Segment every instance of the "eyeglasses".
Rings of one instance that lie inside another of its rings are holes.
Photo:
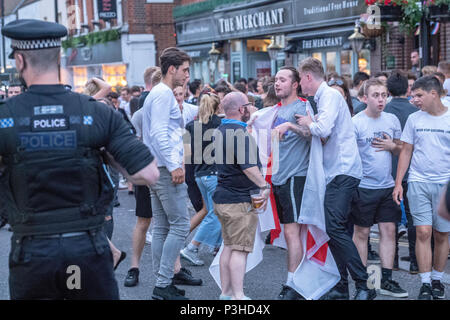
[[[248,107],[253,105],[250,101],[249,103],[243,104],[242,107]]]
[[[344,84],[344,82],[342,80],[338,79],[337,80],[333,79],[328,82],[328,86],[334,86],[332,85],[343,86]]]

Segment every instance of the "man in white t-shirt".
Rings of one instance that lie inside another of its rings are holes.
[[[330,238],[328,243],[341,275],[341,281],[327,294],[326,299],[349,299],[348,276],[347,269],[355,281],[356,292],[353,299],[360,300],[372,300],[377,296],[374,289],[368,290],[367,283],[368,275],[350,235],[347,231],[351,202],[362,177],[362,165],[358,150],[353,126],[350,113],[346,102],[342,95],[337,90],[330,88],[324,80],[325,75],[322,63],[318,59],[308,58],[301,62],[299,69],[301,79],[300,83],[303,93],[314,97],[318,109],[317,122],[312,121],[311,115],[304,116],[298,115],[297,123],[303,127],[309,128],[312,135],[320,137],[324,143],[323,152],[323,166],[327,184],[324,202],[326,230]]]
[[[364,85],[364,95],[363,100],[367,104],[367,108],[353,117],[353,121],[357,143],[363,166],[363,177],[359,185],[357,195],[354,200],[352,211],[352,221],[354,225],[353,239],[363,262],[367,267],[367,244],[370,228],[377,223],[380,231],[380,256],[382,268],[381,294],[402,298],[408,297],[408,293],[400,287],[398,283],[392,280],[392,271],[394,262],[396,238],[396,225],[401,219],[401,210],[394,202],[391,195],[394,187],[394,181],[392,175],[392,154],[399,155],[401,148],[400,136],[402,132],[400,122],[395,115],[383,112],[386,105],[387,95],[387,87],[379,80],[375,78],[366,81]]]
[[[450,179],[450,113],[449,108],[443,105],[440,98],[443,88],[439,81],[431,75],[417,79],[412,88],[414,104],[420,108],[418,112],[411,114],[408,118],[401,137],[403,145],[399,160],[393,198],[399,204],[403,197],[402,180],[410,164],[407,195],[413,220],[417,230],[416,247],[416,252],[422,284],[418,299],[422,300],[439,299],[445,298],[445,289],[440,280],[444,272],[449,250],[448,236],[450,231],[450,221],[445,220],[437,214],[440,196],[444,186]],[[434,256],[432,259],[431,240],[432,233],[434,237]]]

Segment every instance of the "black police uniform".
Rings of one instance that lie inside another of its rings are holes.
[[[154,161],[149,149],[133,135],[120,115],[107,106],[87,96],[68,91],[63,85],[33,85],[24,93],[0,104],[0,156],[6,166],[4,187],[0,192],[7,207],[9,222],[13,230],[9,260],[10,273],[9,282],[11,299],[119,299],[119,293],[113,270],[113,259],[106,236],[102,230],[106,209],[112,199],[112,188],[104,169],[100,148],[104,147],[132,175]],[[44,23],[51,29],[56,24],[33,20],[21,24],[22,32],[26,32],[35,25]]]

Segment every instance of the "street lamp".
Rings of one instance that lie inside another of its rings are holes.
[[[350,36],[349,35],[348,39],[354,52],[357,54],[361,51],[365,40],[366,39],[364,35],[359,32],[360,27],[358,19],[355,23],[354,33]]]
[[[276,43],[275,36],[272,36],[271,41],[271,42],[267,48],[267,50],[271,60],[276,60],[279,52],[282,50],[281,46]]]
[[[220,51],[215,48],[215,44],[213,41],[212,46],[211,50],[208,53],[211,60],[214,64],[214,65],[216,64],[221,53]]]
[[[214,75],[216,67],[216,64],[218,60],[221,53],[220,51],[215,48],[215,44],[213,41],[211,50],[208,52],[210,59],[210,68],[212,72],[210,76],[210,81],[212,77],[212,81],[213,83],[215,79]]]

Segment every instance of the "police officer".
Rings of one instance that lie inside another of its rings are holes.
[[[3,35],[10,38],[17,71],[28,88],[26,92],[0,104],[0,156],[6,168],[4,179],[6,186],[0,192],[7,205],[9,223],[13,231],[9,261],[10,272],[9,283],[11,299],[119,299],[118,289],[113,270],[113,260],[107,239],[102,229],[106,207],[112,199],[111,187],[105,174],[100,148],[105,147],[111,156],[120,164],[123,174],[135,184],[154,184],[160,176],[153,157],[146,146],[133,135],[119,114],[107,106],[87,96],[71,92],[59,83],[58,70],[60,55],[60,39],[67,34],[66,28],[59,24],[35,20],[17,20],[6,25],[2,30]]]

